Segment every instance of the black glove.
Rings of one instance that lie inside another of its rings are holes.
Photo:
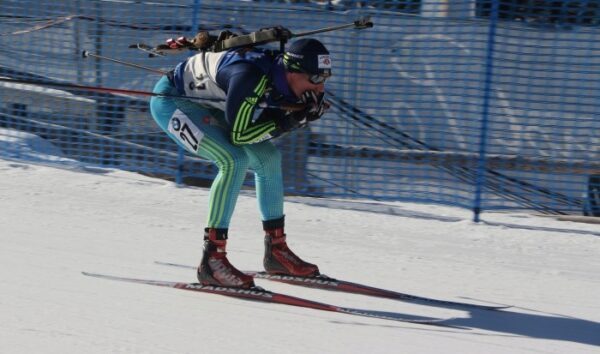
[[[277,136],[299,128],[305,127],[308,123],[319,119],[330,106],[324,101],[324,93],[318,94],[312,91],[307,91],[301,96],[300,103],[304,105],[303,109],[292,111],[279,118],[276,122],[278,130],[275,134]]]
[[[307,91],[301,96],[300,103],[304,105],[304,108],[296,111],[293,111],[285,115],[279,122],[279,126],[283,131],[287,131],[303,127],[309,123],[318,119],[324,114],[327,108],[329,108],[324,99],[324,93],[318,94],[313,91]]]
[[[304,111],[294,111],[296,112],[291,112],[285,115],[277,121],[278,130],[282,132],[282,133],[297,129],[306,126],[308,122]]]
[[[329,107],[326,103],[324,97],[324,93],[317,94],[316,92],[312,91],[306,91],[301,98],[302,103],[306,105],[304,112],[306,118],[308,122],[314,121],[320,118],[325,112]]]

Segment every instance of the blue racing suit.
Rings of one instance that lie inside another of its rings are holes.
[[[281,154],[269,140],[283,132],[280,122],[284,119],[285,112],[277,107],[286,104],[297,103],[298,99],[291,91],[287,83],[282,58],[275,52],[257,49],[247,51],[233,50],[221,53],[203,52],[193,56],[176,66],[174,70],[158,81],[153,92],[164,95],[194,97],[188,98],[156,96],[151,99],[150,105],[152,116],[161,129],[178,144],[191,153],[214,162],[220,171],[211,185],[207,228],[228,228],[248,168],[254,170],[257,197],[263,222],[283,218],[283,183],[281,167]]]

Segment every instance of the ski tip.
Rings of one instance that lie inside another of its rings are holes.
[[[487,310],[491,311],[501,311],[510,309],[514,306],[499,306],[497,307],[492,307]]]
[[[106,275],[103,275],[95,273],[83,271],[80,273],[85,276],[92,277],[100,278],[107,277]]]
[[[189,269],[195,269],[196,267],[191,266],[187,265],[169,262],[158,261],[154,261],[154,264],[166,266],[176,267],[180,268]]]
[[[484,310],[499,311],[512,308],[515,306],[509,304],[496,302],[492,302],[480,299],[469,297],[463,296],[462,299],[469,301],[474,301],[478,302],[474,305],[479,307]]]
[[[489,306],[489,309],[492,310],[503,310],[512,308],[512,306],[506,305],[504,306]]]
[[[103,275],[95,273],[83,271],[80,273],[84,276],[88,277],[101,278],[106,278],[111,276],[109,276]]]
[[[453,324],[452,321],[459,320],[460,320],[460,318],[452,317],[454,318],[449,318],[441,320],[438,322],[430,323],[435,326],[435,325],[450,329],[457,329],[459,330],[470,331],[474,328]]]
[[[461,306],[457,306],[457,308],[462,308],[466,310],[472,310],[491,311],[500,311],[508,309],[512,307],[513,306],[501,306],[487,305],[475,304],[467,303]]]

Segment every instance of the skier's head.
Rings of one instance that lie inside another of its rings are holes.
[[[310,38],[296,40],[289,47],[284,54],[284,63],[288,71],[293,72],[300,72],[315,76],[313,83],[317,84],[322,82],[331,75],[331,62],[330,53],[320,41]]]
[[[298,40],[292,43],[283,55],[283,62],[288,74],[288,82],[295,94],[299,97],[306,91],[309,90],[320,92],[324,92],[324,83],[326,79],[332,75],[331,70],[331,60],[329,52],[321,42],[315,39],[309,38]]]

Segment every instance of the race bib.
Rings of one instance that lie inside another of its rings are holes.
[[[180,143],[190,152],[196,154],[199,148],[199,146],[204,134],[184,113],[177,109],[169,121],[168,131],[177,138]]]

